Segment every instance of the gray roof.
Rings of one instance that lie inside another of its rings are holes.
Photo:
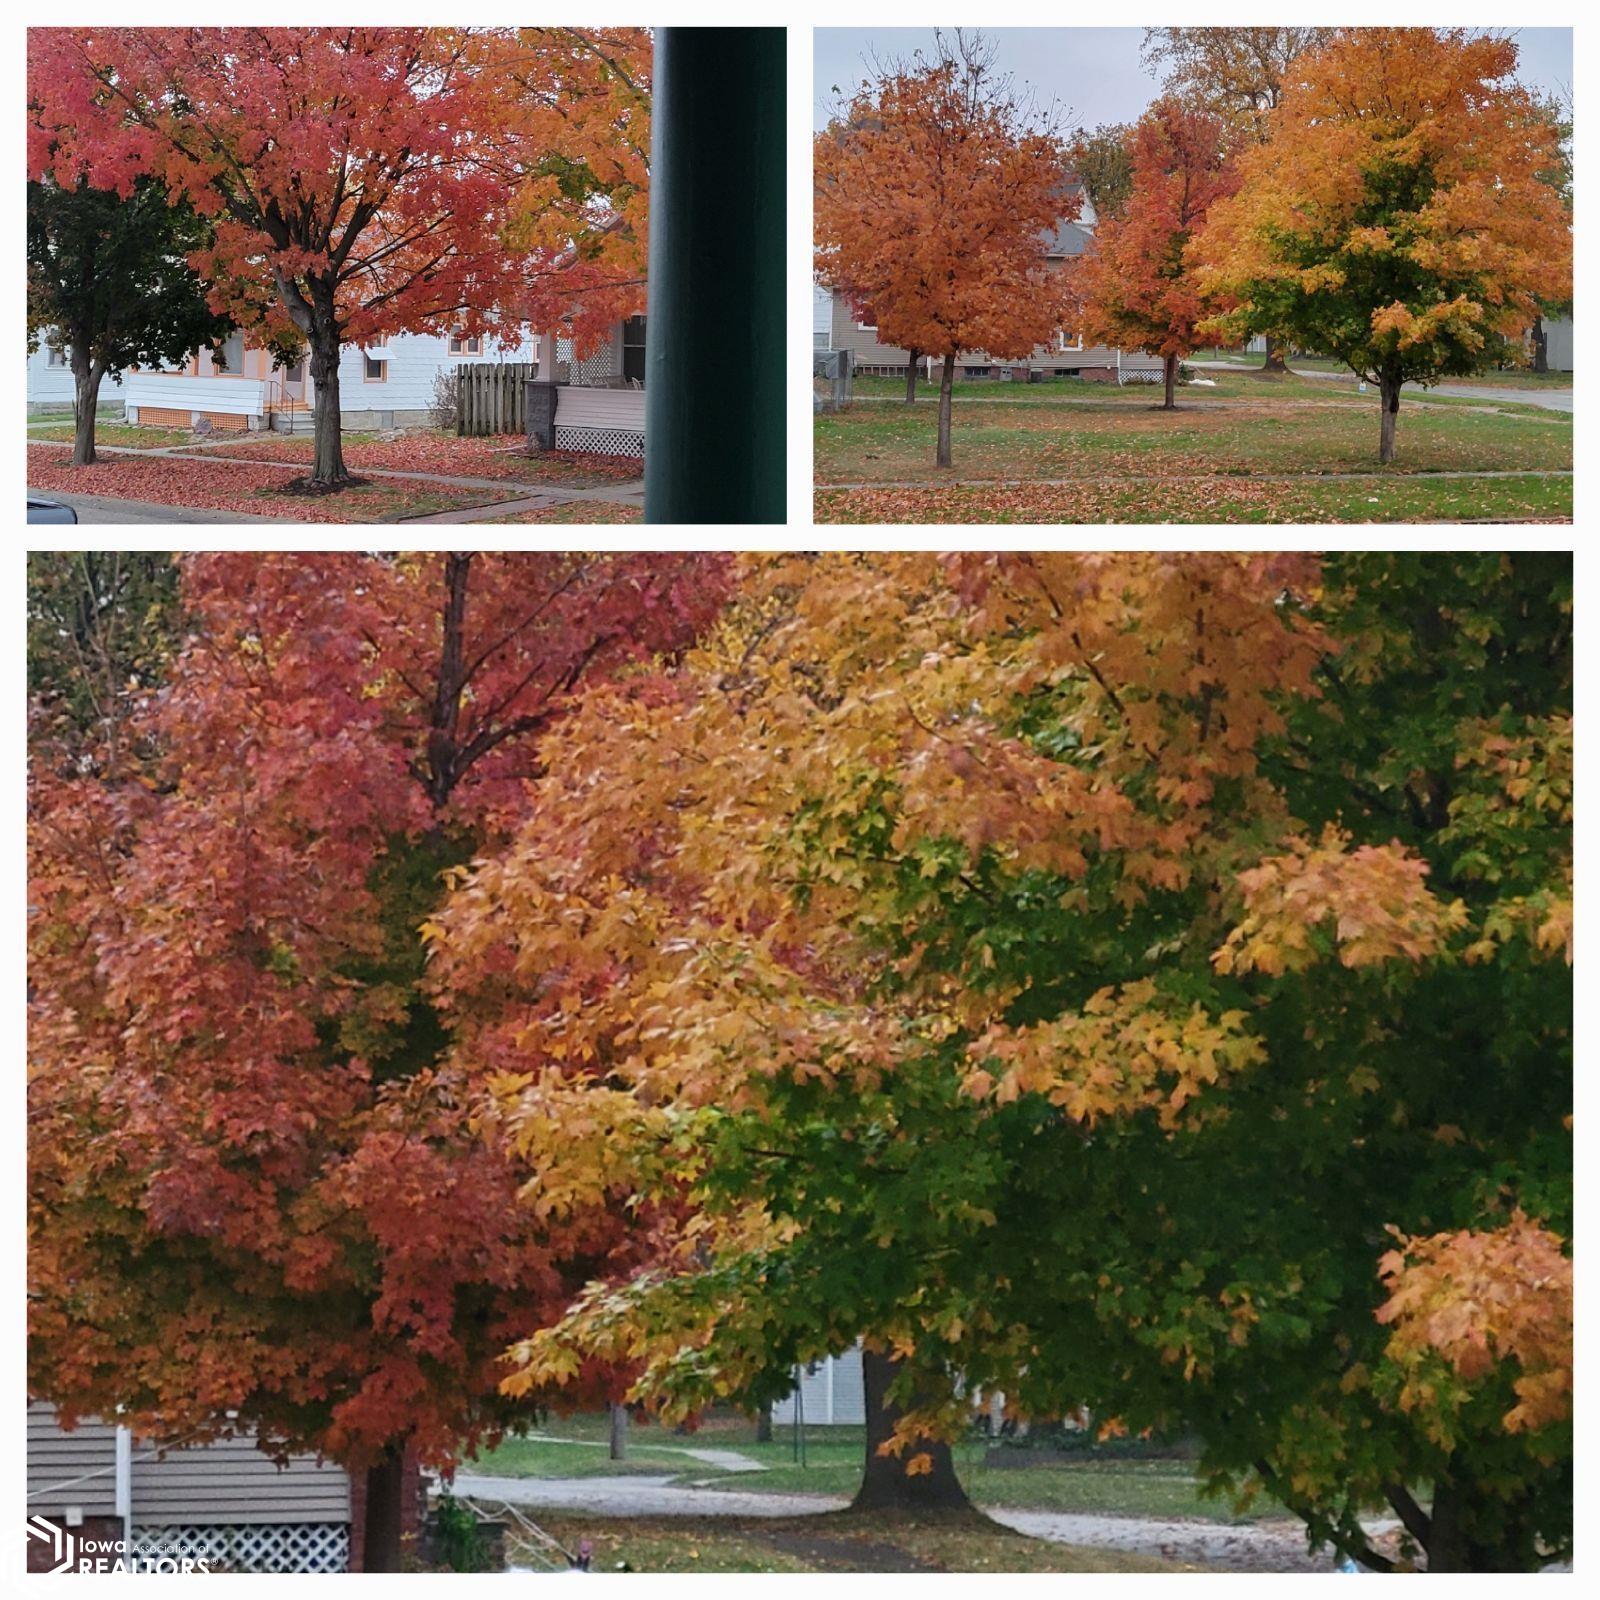
[[[1046,254],[1051,257],[1073,257],[1085,254],[1092,248],[1093,236],[1092,231],[1075,221],[1061,221],[1047,238]]]

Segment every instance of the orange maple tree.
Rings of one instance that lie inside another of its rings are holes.
[[[645,1272],[595,1281],[561,1322],[516,1344],[511,1389],[565,1382],[598,1358],[625,1363],[668,1414],[781,1391],[794,1367],[862,1340],[892,1367],[893,1426],[869,1435],[903,1503],[960,1504],[948,1452],[978,1387],[1037,1417],[1091,1407],[1104,1421],[1198,1436],[1206,1481],[1245,1495],[1264,1486],[1322,1540],[1379,1569],[1425,1554],[1431,1570],[1535,1565],[1570,1538],[1570,1449],[1563,1446],[1560,1288],[1530,1303],[1570,1239],[1570,601],[1563,557],[1047,553],[769,558],[751,562],[738,606],[663,685],[610,688],[552,734],[544,796],[506,851],[467,874],[430,934],[469,1058],[494,1063],[495,1121],[544,1194],[581,1210],[621,1162],[640,1191],[693,1200],[691,1219]],[[1463,1291],[1515,1310],[1446,1431],[1422,1391],[1454,1356],[1459,1322],[1430,1313]],[[1361,1517],[1386,1497],[1414,1542],[1399,1558],[1371,1545]],[[1430,1283],[1427,1236],[1442,1226],[1488,1241]],[[1418,1241],[1411,1285],[1380,1252],[1386,1225]],[[1536,1381],[1540,1408],[1508,1427],[1519,1377]],[[1412,1307],[1445,1343],[1417,1354]],[[1505,1226],[1519,1201],[1543,1231]]]
[[[538,736],[560,722],[588,684],[630,674],[685,643],[721,603],[721,557],[525,554],[408,556],[227,554],[184,558],[182,600],[188,642],[123,721],[114,752],[83,760],[81,735],[58,756],[48,704],[39,704],[30,793],[30,1389],[72,1417],[117,1414],[159,1441],[241,1432],[274,1449],[316,1450],[367,1476],[367,1565],[380,1570],[396,1560],[401,1451],[444,1469],[507,1423],[498,1356],[509,1339],[562,1312],[571,1293],[597,1271],[625,1269],[651,1247],[648,1211],[624,1220],[619,1196],[554,1222],[520,1196],[526,1173],[472,1121],[479,1091],[427,986],[420,927],[445,893],[441,875],[502,842],[526,810]],[[598,1366],[585,1376],[591,1398],[604,1392]]]
[[[1073,286],[1084,297],[1084,330],[1098,341],[1160,354],[1164,365],[1164,407],[1173,410],[1179,361],[1197,346],[1199,322],[1218,308],[1209,303],[1187,251],[1214,204],[1237,189],[1237,173],[1226,160],[1224,124],[1219,117],[1174,99],[1162,99],[1146,111],[1129,136],[1132,189],[1122,209],[1098,228],[1092,253],[1080,259]]]
[[[1514,81],[1518,47],[1509,39],[1427,28],[1349,28],[1294,61],[1292,83],[1269,117],[1269,138],[1241,155],[1239,193],[1218,205],[1197,244],[1203,286],[1233,306],[1210,325],[1222,337],[1261,333],[1334,355],[1380,391],[1380,462],[1392,461],[1402,384],[1473,374],[1500,359],[1515,359],[1541,305],[1567,298],[1572,278],[1571,218],[1547,175],[1560,166],[1558,130],[1527,90]]]
[[[845,295],[859,315],[871,317],[883,342],[942,359],[936,464],[951,466],[951,396],[956,360],[961,353],[981,351],[996,359],[1021,359],[1055,338],[1069,315],[1064,278],[1047,264],[1044,243],[1057,224],[1076,217],[1080,201],[1066,184],[1066,155],[1052,122],[1016,95],[1008,79],[997,77],[982,43],[957,36],[953,43],[941,37],[937,56],[883,68],[856,92],[814,141],[815,270],[819,281]]]

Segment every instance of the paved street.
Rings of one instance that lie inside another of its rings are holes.
[[[1443,383],[1426,389],[1416,384],[1404,384],[1402,393],[1424,398],[1430,395],[1449,398],[1467,398],[1529,405],[1569,413],[1573,412],[1574,390],[1530,386],[1522,388],[1504,386]],[[1295,377],[1354,385],[1353,373],[1303,370],[1290,366]],[[1206,360],[1185,363],[1198,369],[1236,373],[1257,370],[1237,362]]]
[[[216,524],[259,523],[286,526],[304,526],[292,520],[198,508],[185,507],[53,490],[29,490],[31,495],[73,506],[81,523],[140,524]]]

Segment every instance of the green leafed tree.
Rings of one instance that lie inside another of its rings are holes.
[[[1194,1433],[1215,1492],[1274,1495],[1323,1543],[1375,1569],[1528,1570],[1571,1545],[1571,561],[1561,554],[1020,555],[783,559],[758,568],[729,632],[688,657],[672,700],[623,692],[563,731],[582,746],[510,852],[479,867],[440,920],[436,971],[473,1017],[472,1057],[516,1054],[499,1109],[538,1195],[581,1205],[617,1173],[686,1207],[683,1244],[643,1276],[594,1284],[560,1324],[514,1347],[512,1388],[561,1383],[601,1356],[639,1372],[637,1393],[683,1409],[742,1394],[857,1337],[892,1362],[896,1419],[879,1449],[907,1483],[940,1474],[929,1441],[958,1435],[977,1389],[1044,1418],[1088,1410],[1102,1429]],[[1376,1511],[1403,1524],[1399,1550],[1375,1547],[1363,1523]]]
[[[1378,388],[1381,406],[1379,461],[1393,461],[1402,386],[1473,374],[1504,359],[1516,360],[1541,307],[1571,295],[1572,219],[1548,175],[1559,166],[1558,130],[1514,77],[1518,49],[1507,39],[1425,28],[1342,29],[1330,43],[1298,59],[1294,83],[1271,115],[1269,140],[1242,153],[1240,192],[1215,210],[1197,246],[1209,290],[1235,306],[1212,326],[1226,337],[1262,333],[1328,352]]]
[[[166,367],[182,362],[196,349],[227,337],[230,322],[209,307],[206,285],[189,265],[189,256],[208,246],[211,226],[184,201],[171,202],[162,186],[142,179],[128,197],[81,182],[67,188],[48,178],[27,184],[28,331],[30,352],[45,338],[66,350],[73,371],[75,434],[71,460],[75,467],[94,463],[96,408],[104,375],[134,366]]]

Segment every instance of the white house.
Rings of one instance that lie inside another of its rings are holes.
[[[514,342],[457,335],[399,334],[365,348],[347,347],[342,353],[339,374],[342,427],[350,431],[427,426],[432,421],[437,379],[442,372],[472,363],[546,363],[562,388],[586,392],[557,410],[558,444],[570,448],[601,448],[594,440],[602,433],[643,433],[644,317],[619,322],[597,352],[575,361],[570,340],[527,334]],[[187,428],[203,421],[213,430],[309,431],[315,391],[306,357],[286,369],[237,330],[217,353],[202,349],[173,370],[127,372],[121,389],[128,421]],[[614,391],[609,402],[587,391]]]
[[[795,1391],[772,1406],[773,1424],[793,1424],[797,1419],[806,1426],[864,1425],[866,1418],[861,1349],[858,1345],[838,1355],[825,1358],[798,1370],[799,1381]]]
[[[27,407],[29,414],[71,411],[75,402],[74,377],[66,351],[49,343],[47,338],[42,338],[38,349],[29,353],[27,359]],[[120,402],[120,371],[106,374],[101,386],[100,399],[102,406]]]

